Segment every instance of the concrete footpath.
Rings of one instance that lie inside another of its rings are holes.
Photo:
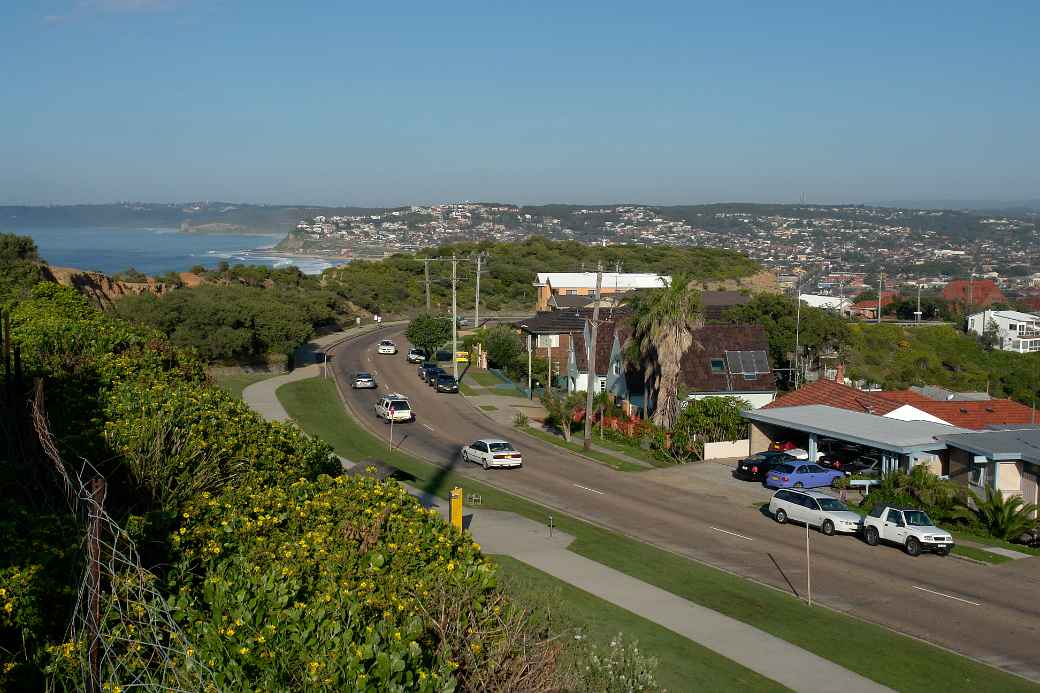
[[[590,560],[567,550],[574,537],[557,531],[550,537],[547,527],[513,513],[467,507],[466,516],[469,531],[485,553],[511,556],[559,579],[662,626],[793,690],[806,692],[863,693],[890,690],[840,666],[758,629]],[[283,384],[321,375],[321,366],[313,365],[248,386],[242,394],[246,403],[267,419],[286,422],[290,418],[274,393]],[[409,491],[447,518],[446,502],[409,487]]]

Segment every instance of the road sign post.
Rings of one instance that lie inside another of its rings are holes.
[[[463,527],[463,519],[462,515],[463,505],[463,491],[461,487],[454,487],[451,492],[450,497],[450,519],[452,526],[461,531]]]

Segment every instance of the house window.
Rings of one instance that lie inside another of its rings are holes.
[[[578,293],[576,289],[567,289],[566,291],[566,295],[571,295],[569,296],[577,295],[577,293]]]
[[[538,348],[559,347],[559,337],[558,333],[553,335],[537,335],[537,344]]]
[[[606,377],[598,377],[598,392],[602,392],[606,390],[607,385],[607,381]]]
[[[612,365],[612,369],[613,375],[618,376],[621,372],[621,363],[619,360],[615,360]]]
[[[758,373],[743,373],[743,377],[745,381],[754,381],[758,379]]]
[[[725,359],[716,359],[714,358],[710,360],[710,366],[712,374],[725,374]]]
[[[977,486],[984,486],[986,479],[986,464],[976,464],[971,465],[970,484]]]
[[[1018,324],[1014,323],[1010,323],[1009,327],[1011,331],[1017,331],[1018,329]]]

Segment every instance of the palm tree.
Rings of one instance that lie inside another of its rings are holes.
[[[999,539],[1014,540],[1037,526],[1038,522],[1036,518],[1037,505],[1025,502],[1021,496],[1015,495],[1005,498],[1002,492],[987,487],[986,499],[982,500],[976,493],[971,494],[976,506],[976,513],[981,523],[990,535]]]
[[[700,293],[686,276],[676,276],[669,286],[638,291],[628,303],[633,312],[632,322],[634,347],[630,352],[631,357],[638,354],[640,367],[644,369],[645,388],[644,401],[651,390],[656,390],[657,395],[653,421],[658,426],[670,428],[678,413],[677,395],[682,355],[694,344],[693,333],[704,325]]]

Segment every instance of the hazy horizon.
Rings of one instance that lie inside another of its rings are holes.
[[[357,7],[318,2],[301,9],[270,1],[137,0],[12,0],[0,12],[0,60],[10,67],[2,81],[8,107],[0,110],[0,204],[76,204],[131,200],[173,202],[212,199],[264,204],[394,206],[466,199],[548,204],[597,199],[661,205],[743,200],[768,203],[879,204],[891,200],[1036,202],[1040,185],[1035,123],[1040,121],[1040,50],[1032,31],[1040,22],[1040,4],[1010,1],[997,8],[966,2],[881,3],[854,8],[813,1],[794,7],[754,1],[734,8],[713,3],[535,3],[502,7],[464,1],[448,7],[414,3]]]

